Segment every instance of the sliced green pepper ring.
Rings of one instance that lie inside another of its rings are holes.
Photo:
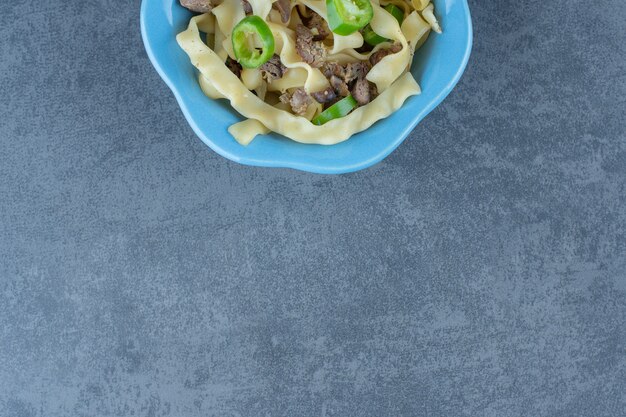
[[[372,46],[375,46],[381,43],[389,40],[379,35],[374,32],[370,25],[367,25],[363,30],[363,37],[365,42]],[[383,8],[388,12],[401,24],[404,18],[404,13],[402,9],[393,4],[388,4]]]
[[[373,9],[370,0],[326,0],[327,12],[330,30],[339,35],[346,36],[351,34],[366,26],[373,17]]]
[[[332,120],[344,117],[350,113],[353,109],[357,107],[357,103],[355,99],[349,94],[348,96],[342,99],[325,110],[313,119],[312,123],[316,125],[322,125]]]
[[[362,34],[365,42],[371,46],[375,46],[386,41],[388,41],[388,39],[381,36],[374,32],[370,25],[367,25],[363,30]]]
[[[266,22],[258,16],[253,15],[243,19],[233,28],[232,35],[232,44],[234,53],[237,60],[244,68],[254,69],[259,67],[269,60],[273,56],[275,48],[274,36]],[[261,45],[260,51],[255,45],[255,36]]]
[[[384,8],[387,12],[391,14],[398,22],[401,25],[404,18],[404,11],[395,5],[393,4],[389,4],[384,7]]]

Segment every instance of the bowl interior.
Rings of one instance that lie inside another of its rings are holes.
[[[212,149],[223,156],[240,163],[261,166],[286,167],[320,173],[341,173],[354,171],[365,168],[381,160],[396,148],[406,137],[420,120],[439,104],[457,83],[468,61],[472,42],[471,20],[466,0],[434,0],[435,10],[443,29],[443,35],[432,34],[415,56],[412,72],[422,89],[422,95],[410,97],[402,108],[389,117],[378,122],[368,129],[339,144],[330,146],[301,144],[287,139],[275,133],[259,136],[247,147],[239,145],[226,130],[229,126],[243,118],[232,109],[226,100],[211,100],[203,94],[197,83],[197,72],[174,38],[187,27],[192,14],[179,5],[179,0],[143,0],[141,14],[142,36],[150,59],[161,76],[173,91],[187,120],[197,135]]]

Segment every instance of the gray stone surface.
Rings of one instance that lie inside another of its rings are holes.
[[[0,9],[0,416],[166,416],[171,417],[308,416],[626,416],[626,4],[621,0],[583,0],[471,1],[475,27],[475,47],[467,72],[452,95],[414,130],[410,138],[384,162],[363,172],[340,176],[321,176],[286,170],[243,167],[217,156],[193,136],[172,96],[146,58],[138,28],[139,1],[101,0],[4,1]]]

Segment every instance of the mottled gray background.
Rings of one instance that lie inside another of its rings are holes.
[[[339,176],[321,176],[287,170],[239,166],[214,154],[193,135],[170,92],[148,62],[139,34],[139,0],[5,1],[0,11],[0,416],[337,417],[360,416],[626,416],[626,3],[622,0],[471,1],[476,42],[467,72],[451,96],[416,128],[409,139],[383,163],[362,172]]]

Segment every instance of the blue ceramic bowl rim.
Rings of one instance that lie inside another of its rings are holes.
[[[343,165],[334,164],[329,165],[320,160],[315,161],[310,159],[306,160],[296,158],[288,160],[281,159],[271,160],[232,153],[222,147],[200,128],[192,115],[188,104],[175,83],[157,58],[149,37],[146,23],[149,4],[162,4],[153,0],[142,0],[140,15],[140,23],[142,39],[148,56],[152,64],[160,76],[173,93],[187,121],[195,133],[204,143],[221,156],[241,164],[253,166],[285,168],[289,168],[321,174],[336,174],[353,172],[367,168],[381,161],[397,148],[406,138],[416,126],[423,119],[443,101],[455,87],[466,69],[471,53],[473,42],[473,30],[470,11],[467,0],[456,0],[457,7],[462,7],[467,20],[467,38],[461,62],[454,75],[448,82],[406,125],[402,132],[389,141],[386,146],[374,154],[357,161],[349,161]],[[301,146],[324,146],[322,145],[315,145],[301,144]]]

